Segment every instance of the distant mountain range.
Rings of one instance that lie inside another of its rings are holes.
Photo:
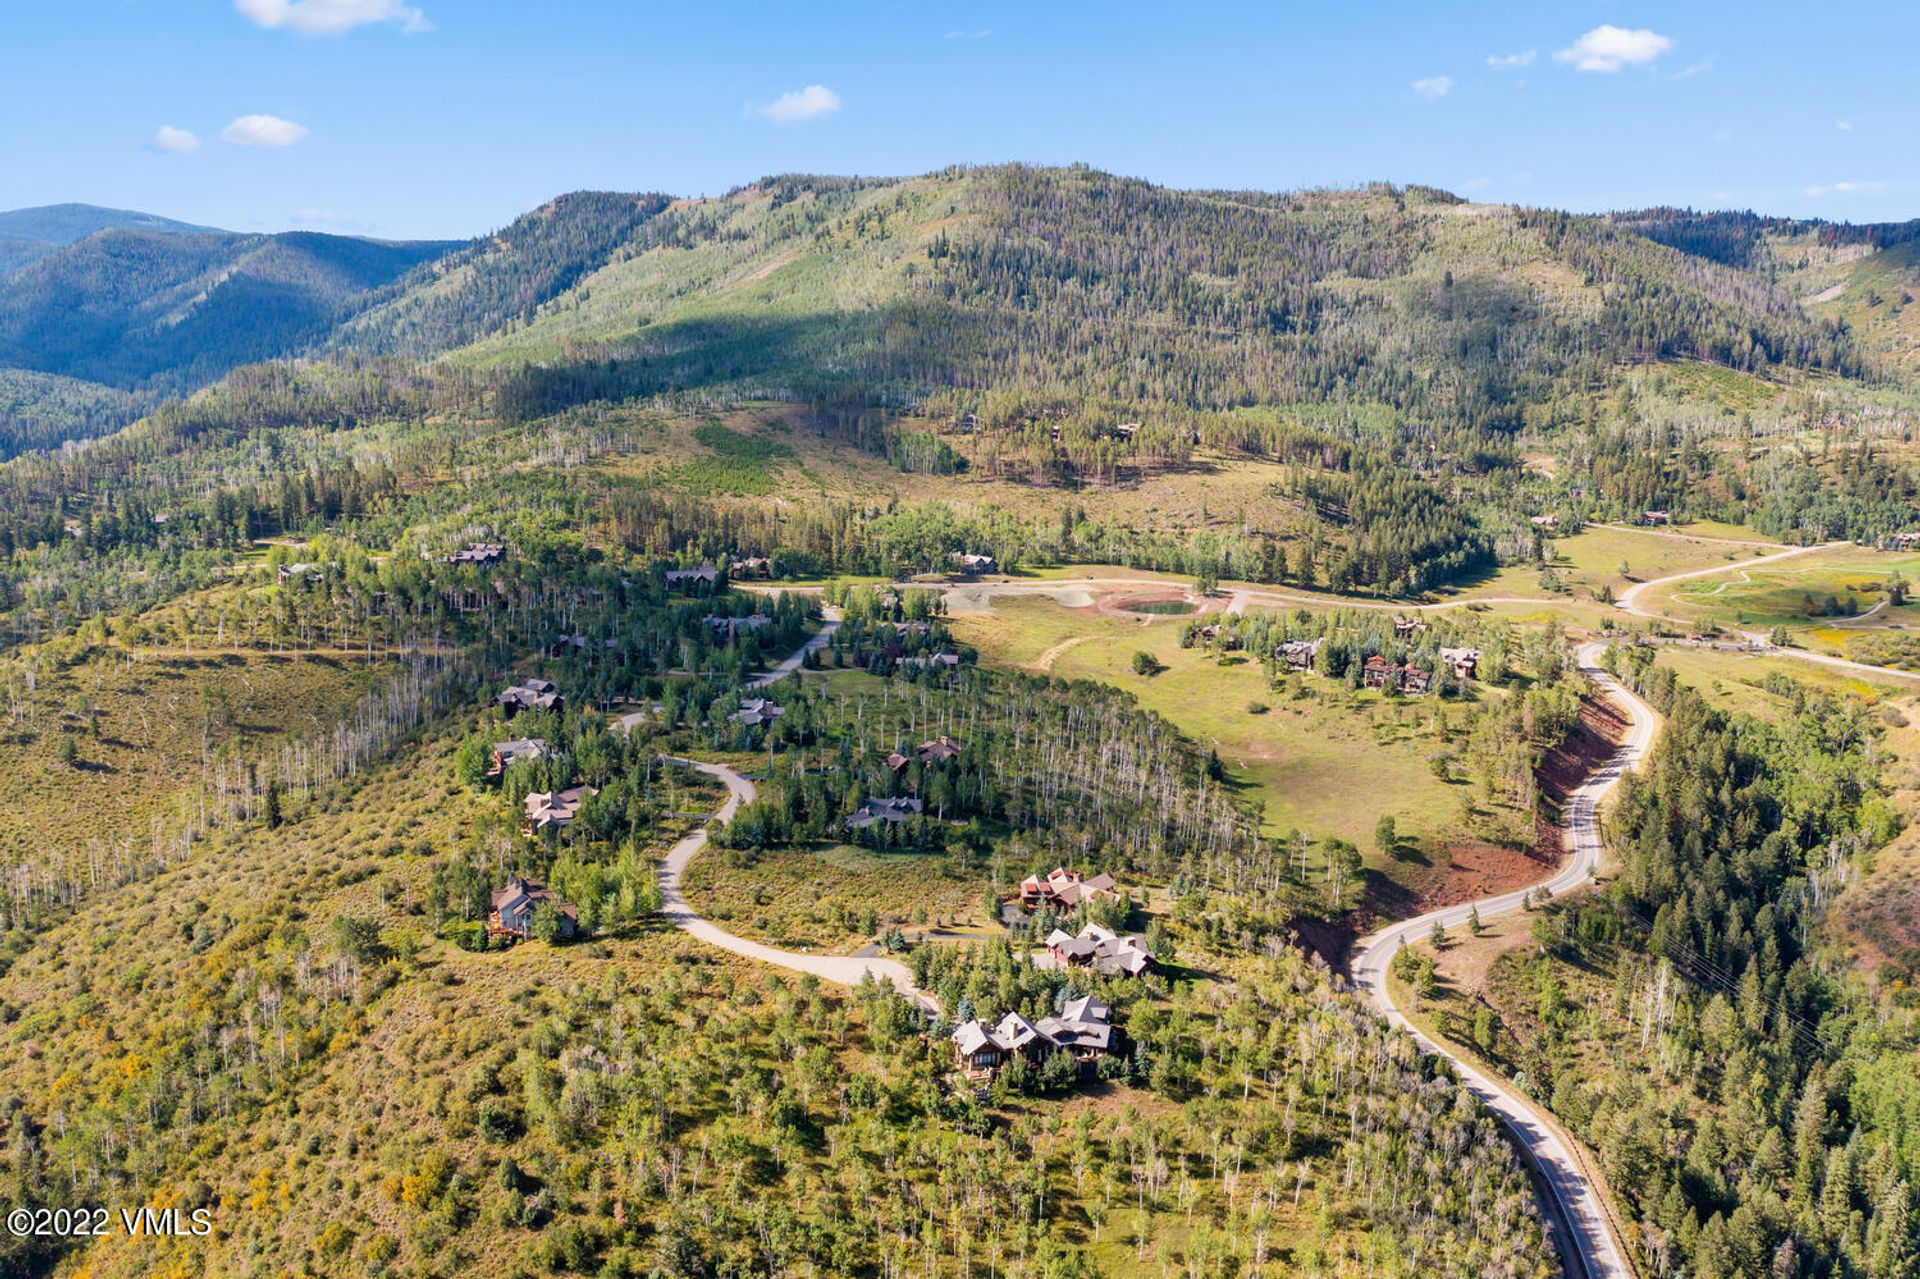
[[[457,242],[391,242],[307,232],[249,234],[199,227],[148,214],[73,204],[0,213],[0,454],[114,429],[164,397],[182,395],[219,378],[236,365],[297,353],[327,338],[336,327],[413,268],[457,247]]]
[[[121,210],[76,203],[67,203],[0,212],[0,277],[101,230],[119,229],[174,233],[217,232],[216,228],[199,226],[137,211]]]
[[[284,356],[387,357],[466,365],[503,380],[503,408],[531,416],[584,400],[700,388],[889,401],[958,386],[1197,408],[1338,401],[1438,430],[1515,431],[1526,405],[1544,405],[1647,360],[1702,360],[1748,371],[1920,374],[1920,223],[1865,227],[1658,208],[1606,217],[1468,204],[1440,190],[1386,186],[1286,193],[1178,191],[1087,169],[1002,166],[896,179],[779,175],[709,201],[604,192],[570,193],[473,242],[390,242],[315,233],[242,234],[77,204],[1,214],[0,317],[0,454],[110,429],[162,398],[187,394],[245,363]]]

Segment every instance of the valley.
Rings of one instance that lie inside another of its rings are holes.
[[[207,1208],[207,1239],[0,1239],[0,1269],[24,1275],[999,1275],[1894,1276],[1907,1273],[1914,942],[1907,906],[1915,767],[1916,394],[1898,320],[1864,297],[1901,273],[1907,230],[1479,205],[1427,186],[1252,193],[1178,190],[1086,169],[1004,165],[885,179],[778,174],[713,198],[575,192],[471,243],[220,232],[107,212],[29,210],[0,289],[0,756],[15,795],[0,820],[0,1173],[19,1203]]]

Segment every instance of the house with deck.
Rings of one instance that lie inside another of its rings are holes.
[[[750,727],[768,724],[784,714],[784,708],[768,699],[753,698],[743,700],[738,709],[729,715],[728,719]]]
[[[517,738],[493,744],[490,765],[487,771],[488,777],[500,777],[514,763],[548,758],[552,753],[550,745],[545,739],[533,738]]]
[[[1318,652],[1324,644],[1324,639],[1316,638],[1311,640],[1287,640],[1280,645],[1278,655],[1290,672],[1310,672],[1314,670]]]
[[[1465,681],[1477,678],[1478,664],[1482,657],[1481,650],[1471,647],[1443,647],[1438,650],[1439,661],[1448,667],[1457,679]]]
[[[1083,1068],[1095,1063],[1115,1046],[1110,1008],[1090,995],[1066,1001],[1059,1014],[1031,1021],[1014,1011],[992,1025],[977,1019],[960,1024],[952,1033],[957,1065],[974,1083],[988,1081],[1015,1056],[1036,1062],[1055,1052],[1069,1052]]]

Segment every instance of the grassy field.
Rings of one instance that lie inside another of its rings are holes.
[[[326,656],[214,655],[158,657],[132,662],[116,651],[67,668],[39,667],[31,682],[21,667],[0,672],[0,689],[9,689],[10,712],[0,726],[0,767],[16,794],[34,796],[34,802],[0,805],[0,852],[23,853],[42,848],[51,828],[70,844],[93,840],[144,842],[152,816],[171,813],[175,799],[198,783],[203,763],[224,749],[255,757],[278,741],[326,732],[357,698],[395,673],[395,663]]]
[[[704,851],[688,868],[683,886],[691,906],[729,931],[788,949],[851,954],[875,938],[861,923],[870,911],[880,933],[896,926],[911,934],[924,925],[954,922],[970,932],[982,929],[985,876],[976,868],[958,866],[944,854],[876,852],[848,845],[824,845],[816,847],[767,849],[749,862],[719,850]]]
[[[1616,594],[1637,582],[1722,565],[1732,565],[1781,548],[1771,543],[1753,546],[1737,545],[1715,538],[1752,536],[1745,531],[1718,525],[1709,537],[1704,526],[1689,526],[1687,532],[1700,531],[1703,536],[1610,526],[1589,526],[1574,536],[1553,540],[1556,569],[1568,585],[1594,591],[1605,585]]]
[[[1815,552],[1770,564],[1681,582],[1642,598],[1643,605],[1704,622],[1759,629],[1782,625],[1795,630],[1821,630],[1837,620],[1872,609],[1885,595],[1888,581],[1896,572],[1912,580],[1920,571],[1920,556],[1887,553],[1860,547],[1842,547],[1829,551]],[[1920,609],[1910,606],[1873,618],[1874,625],[1920,622]]]
[[[1909,683],[1848,672],[1790,658],[1728,653],[1713,650],[1672,647],[1663,649],[1657,663],[1672,668],[1683,684],[1695,689],[1723,708],[1771,719],[1791,706],[1791,694],[1769,691],[1765,686],[1769,676],[1782,676],[1811,692],[1852,697],[1869,704],[1913,694],[1916,690]]]
[[[1047,656],[1046,666],[1055,677],[1095,679],[1115,685],[1218,752],[1231,777],[1264,805],[1266,830],[1274,834],[1296,827],[1314,835],[1337,834],[1367,849],[1379,817],[1392,814],[1406,835],[1445,837],[1458,820],[1459,788],[1435,778],[1426,759],[1442,745],[1433,722],[1437,701],[1383,701],[1377,692],[1353,692],[1311,676],[1290,676],[1288,693],[1269,689],[1263,665],[1240,653],[1215,662],[1179,646],[1177,620],[1144,624],[1064,608],[1050,600],[1008,599],[996,602],[992,614],[955,617],[955,632],[993,664],[1031,667]],[[1165,669],[1150,678],[1134,674],[1131,664],[1135,651],[1151,652]],[[1256,701],[1271,708],[1259,715],[1248,710]]]

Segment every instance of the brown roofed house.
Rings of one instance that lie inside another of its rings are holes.
[[[573,937],[577,927],[577,907],[559,897],[542,883],[515,875],[506,886],[492,893],[488,928],[491,932],[523,938],[532,936],[533,917],[540,904],[551,902],[559,915],[561,937]]]
[[[525,796],[524,803],[526,822],[524,833],[530,836],[563,830],[575,820],[585,799],[598,793],[596,788],[582,785],[551,792],[533,792]]]
[[[1112,876],[1104,872],[1085,878],[1079,873],[1057,867],[1044,877],[1032,874],[1022,881],[1020,888],[1022,906],[1031,911],[1043,905],[1058,912],[1067,912],[1091,901],[1119,901]]]

